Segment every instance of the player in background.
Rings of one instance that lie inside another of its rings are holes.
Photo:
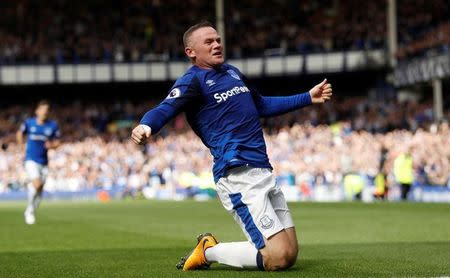
[[[325,80],[307,92],[285,97],[262,97],[238,69],[224,62],[224,55],[219,35],[209,22],[202,22],[189,28],[183,36],[185,52],[193,64],[182,77],[175,82],[167,97],[160,105],[146,113],[138,126],[133,129],[131,137],[136,144],[143,144],[153,134],[157,133],[165,124],[179,113],[185,111],[188,123],[209,149],[214,158],[213,172],[218,195],[224,207],[232,215],[247,237],[249,241],[220,243],[209,233],[201,234],[197,239],[197,246],[176,266],[185,270],[204,269],[214,262],[237,267],[255,267],[269,271],[285,269],[295,264],[298,252],[298,244],[294,224],[281,189],[276,183],[267,154],[260,117],[269,117],[278,115],[316,103],[323,103],[331,98],[332,92],[331,85]]]
[[[48,157],[47,153],[49,149],[57,148],[60,144],[60,132],[56,122],[48,119],[50,107],[50,103],[44,100],[38,103],[35,111],[36,117],[26,119],[21,125],[16,135],[19,145],[23,147],[24,141],[24,136],[27,136],[24,166],[29,180],[30,181],[27,185],[28,195],[28,204],[24,214],[26,223],[31,225],[36,222],[35,214],[42,198],[43,189],[48,172]]]

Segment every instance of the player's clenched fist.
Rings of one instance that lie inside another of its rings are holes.
[[[144,144],[151,134],[151,129],[149,126],[140,124],[141,125],[139,125],[133,129],[131,136],[131,140],[132,139],[134,143],[139,144]]]

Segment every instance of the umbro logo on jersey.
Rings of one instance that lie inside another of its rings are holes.
[[[214,80],[210,79],[206,81],[206,83],[210,88],[211,86],[216,84]]]
[[[179,97],[181,94],[181,92],[179,88],[175,88],[171,90],[167,97],[167,99],[171,99]]]

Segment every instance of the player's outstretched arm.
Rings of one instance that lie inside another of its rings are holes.
[[[151,134],[151,130],[150,126],[142,124],[140,124],[133,129],[131,136],[132,141],[137,144],[144,144],[150,136]]]
[[[323,103],[331,98],[332,92],[331,83],[330,85],[325,78],[321,83],[315,86],[309,91],[307,92],[289,96],[277,97],[270,97],[262,96],[258,93],[256,89],[253,89],[253,93],[252,96],[253,98],[260,116],[263,117],[271,117],[281,115],[285,113],[305,107],[312,104],[319,103]]]
[[[326,78],[322,82],[315,86],[309,91],[311,98],[312,103],[323,103],[331,99],[332,93],[332,87],[330,83],[329,84]]]

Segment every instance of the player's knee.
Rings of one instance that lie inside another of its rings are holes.
[[[43,191],[44,183],[40,182],[42,183],[40,183],[35,186],[37,192],[42,192]]]
[[[32,185],[37,189],[39,189],[43,187],[44,186],[44,182],[42,180],[38,179],[34,179],[32,182]]]
[[[275,260],[274,260],[270,263],[266,265],[265,266],[265,270],[268,271],[278,271],[283,270],[288,268],[292,265],[290,261],[285,258],[279,258]]]
[[[283,260],[284,264],[283,265],[283,269],[285,269],[289,268],[295,264],[297,259],[298,253],[298,245],[294,245],[296,246],[291,246],[290,248],[286,249]]]
[[[295,245],[288,249],[287,256],[287,260],[288,258],[289,266],[287,267],[290,267],[295,264],[296,261],[298,256],[299,248],[297,243],[296,245]]]
[[[291,247],[293,248],[286,248],[277,252],[276,254],[270,254],[270,255],[265,262],[265,269],[268,271],[272,271],[283,270],[288,268],[294,265],[296,261],[298,252],[298,248],[295,246]]]

